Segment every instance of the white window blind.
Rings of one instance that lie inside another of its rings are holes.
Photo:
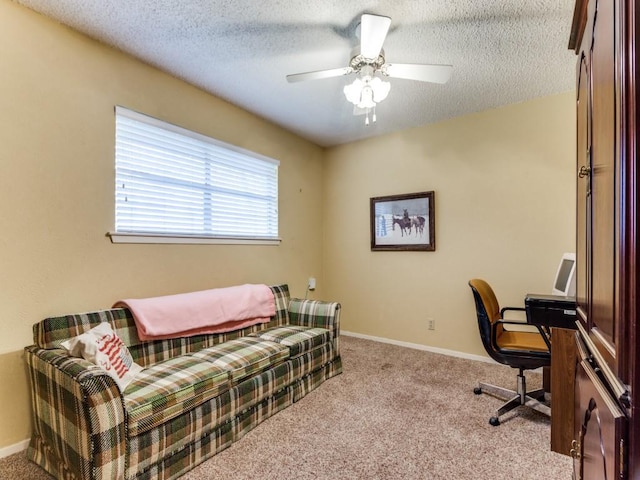
[[[120,107],[116,107],[116,190],[115,233],[248,239],[278,239],[278,161],[226,144],[205,136]]]

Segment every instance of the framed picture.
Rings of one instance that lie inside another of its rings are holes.
[[[435,251],[435,224],[434,191],[370,198],[371,251]]]

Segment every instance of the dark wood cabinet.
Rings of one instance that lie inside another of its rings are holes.
[[[576,389],[580,392],[579,401],[576,405],[576,412],[580,414],[578,427],[579,435],[575,445],[574,462],[574,477],[584,480],[599,480],[623,478],[620,472],[624,473],[624,465],[619,464],[625,460],[618,445],[619,439],[623,434],[625,418],[621,410],[610,397],[604,384],[598,377],[594,369],[586,362],[581,362],[576,373]]]
[[[640,377],[636,370],[640,350],[636,331],[640,282],[636,275],[636,254],[638,213],[637,124],[638,107],[635,81],[639,73],[637,32],[640,24],[637,2],[633,0],[578,0],[576,4],[569,47],[575,50],[577,57],[576,111],[577,115],[577,235],[576,256],[577,262],[576,291],[579,328],[576,337],[577,362],[574,386],[574,436],[571,452],[574,458],[574,478],[587,480],[624,479],[640,480],[640,428],[638,395],[633,395]]]
[[[575,374],[575,431],[576,437],[572,444],[571,453],[574,459],[574,479],[591,480],[601,480],[626,478],[624,439],[627,422],[626,417],[618,401],[612,396],[606,380],[601,373],[597,364],[584,341],[582,335],[578,334],[575,340],[578,353],[578,362]]]
[[[575,381],[577,360],[576,362],[575,330],[562,328],[551,328],[552,360],[550,376],[551,398],[551,450],[568,456],[574,447],[572,440],[576,438],[574,433],[575,417],[575,408],[573,400],[573,392]],[[567,392],[571,392],[571,396],[567,396]]]

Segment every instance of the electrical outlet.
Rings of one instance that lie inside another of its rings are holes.
[[[432,318],[428,318],[427,321],[428,329],[431,330],[435,330],[435,320]]]
[[[308,280],[308,290],[315,290],[316,286],[316,280],[314,277],[310,277]]]

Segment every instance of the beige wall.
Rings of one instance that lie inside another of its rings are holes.
[[[493,283],[503,304],[520,302],[527,291],[546,292],[561,252],[573,249],[573,178],[574,134],[572,94],[550,97],[332,149],[326,152],[279,128],[120,53],[115,52],[11,2],[0,0],[0,201],[3,205],[0,217],[0,303],[3,313],[0,318],[0,449],[30,436],[29,402],[22,348],[31,343],[31,325],[45,316],[107,307],[118,298],[158,295],[247,282],[289,283],[294,295],[304,295],[307,276],[318,277],[318,290],[311,296],[342,301],[344,330],[471,353],[481,353],[467,279],[480,275]],[[280,246],[230,246],[112,245],[104,235],[113,228],[113,149],[114,127],[113,108],[116,103],[280,160]],[[436,191],[437,252],[371,252],[369,248],[369,197],[425,190]],[[436,331],[425,329],[428,316],[436,319]]]
[[[30,325],[47,316],[108,307],[122,297],[150,296],[243,283],[289,283],[293,295],[304,295],[308,276],[318,277],[318,295],[324,294],[321,257],[322,149],[178,80],[90,40],[7,0],[0,0],[0,201],[2,208],[0,218],[0,306],[0,449],[30,437],[29,400],[21,349],[32,342]],[[160,245],[113,245],[104,234],[114,227],[114,107],[116,103],[280,160],[280,246]]]
[[[485,354],[479,339],[472,296],[467,283],[470,278],[482,277],[492,284],[502,305],[521,305],[526,292],[548,293],[562,252],[574,251],[575,219],[574,185],[575,137],[573,94],[567,93],[492,110],[328,150],[325,164],[324,224],[324,268],[328,297],[342,302],[342,330],[474,354]],[[370,250],[369,197],[431,190],[435,191],[437,251],[433,252],[374,252]],[[426,320],[435,318],[436,330],[428,331]]]

